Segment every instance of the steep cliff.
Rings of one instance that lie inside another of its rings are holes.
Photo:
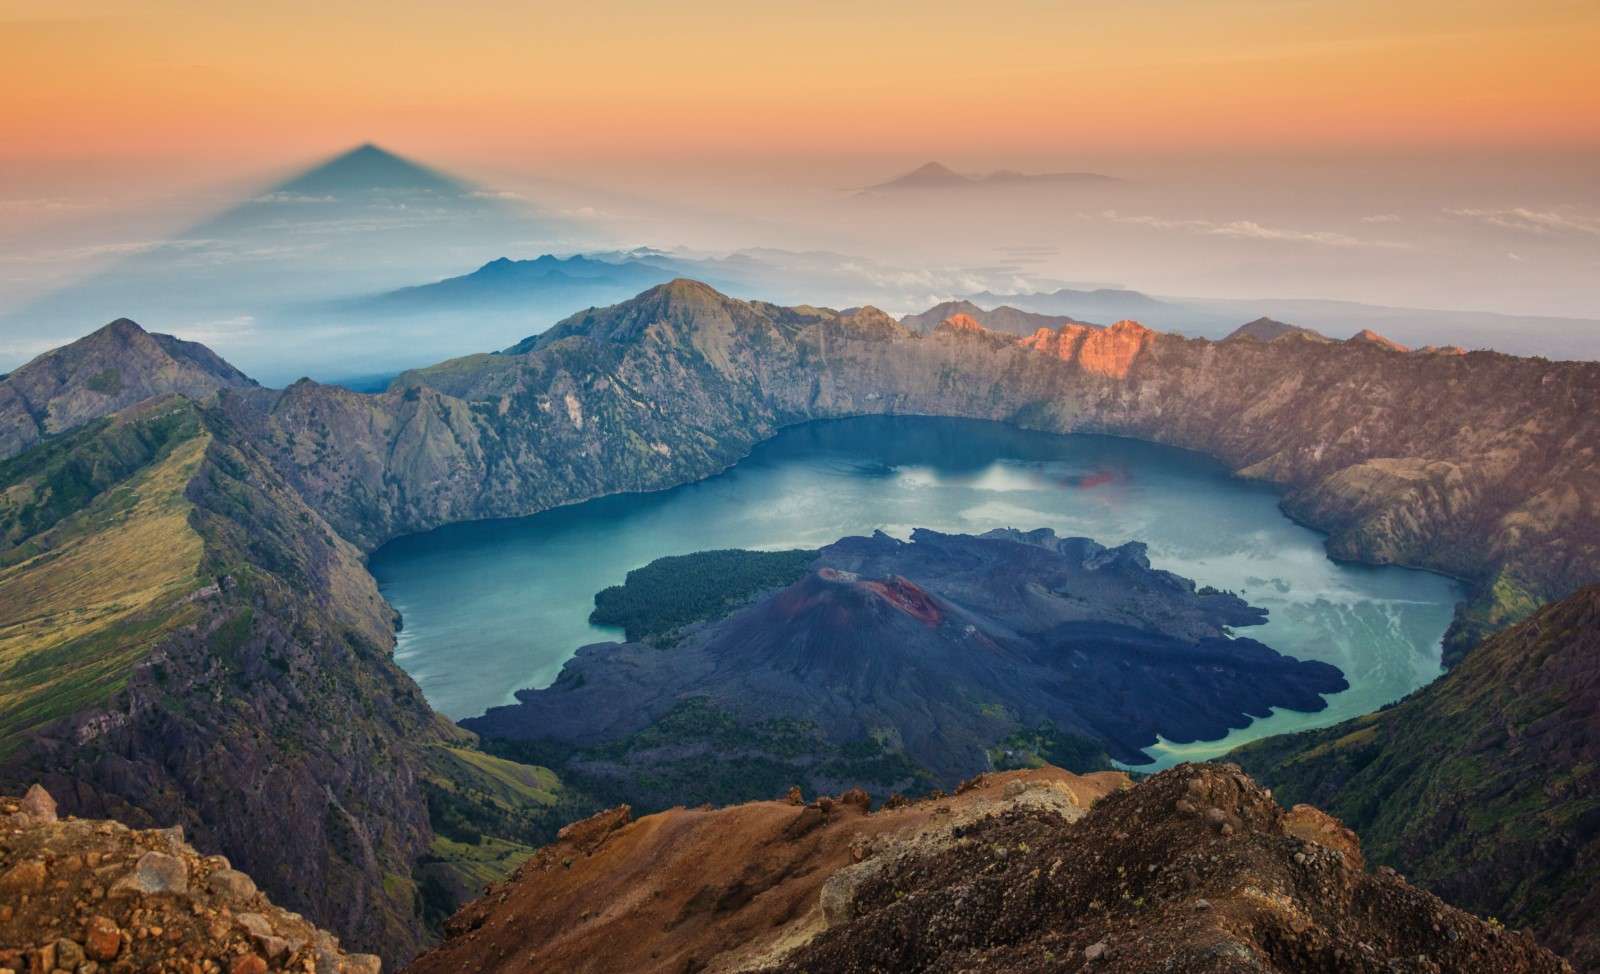
[[[1388,709],[1326,729],[1266,739],[1236,750],[1232,756],[1288,800],[1312,802],[1329,809],[1360,832],[1373,859],[1407,871],[1418,883],[1465,907],[1534,929],[1544,943],[1565,954],[1582,970],[1600,970],[1600,933],[1593,921],[1600,912],[1600,587],[1590,586],[1484,642],[1443,678]]]
[[[411,956],[421,941],[411,869],[433,838],[418,781],[423,745],[463,736],[433,715],[415,686],[390,660],[391,617],[354,547],[339,538],[222,418],[187,399],[165,396],[45,442],[0,467],[5,486],[0,498],[0,695],[0,782],[43,781],[66,811],[151,826],[183,825],[199,848],[229,855],[280,901],[393,960]]]

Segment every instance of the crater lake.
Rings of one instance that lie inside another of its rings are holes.
[[[404,617],[395,658],[415,678],[433,706],[456,720],[511,701],[518,688],[547,686],[579,645],[623,638],[620,631],[589,624],[594,594],[658,557],[716,548],[811,548],[878,529],[903,539],[915,526],[962,533],[1046,527],[1111,545],[1142,540],[1154,565],[1237,594],[1270,612],[1268,622],[1241,632],[1283,653],[1338,665],[1351,686],[1316,713],[1277,712],[1216,742],[1161,743],[1149,750],[1159,766],[1211,757],[1255,737],[1329,724],[1377,709],[1431,681],[1441,672],[1439,643],[1462,592],[1454,580],[1422,571],[1334,562],[1326,555],[1321,534],[1290,521],[1279,509],[1276,488],[1234,477],[1222,464],[1200,454],[1130,439],[1031,432],[996,423],[925,417],[865,417],[803,424],[783,430],[730,469],[708,479],[653,493],[612,495],[518,519],[468,522],[394,540],[373,554],[369,564],[383,594]]]

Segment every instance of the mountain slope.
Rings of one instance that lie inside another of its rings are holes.
[[[15,455],[42,437],[67,430],[155,396],[174,393],[202,401],[221,388],[253,386],[254,382],[203,346],[164,335],[149,334],[127,319],[120,319],[68,345],[41,355],[0,380],[0,459]]]
[[[521,844],[549,838],[570,797],[556,787],[531,787],[549,773],[493,759],[472,749],[470,737],[432,713],[414,683],[391,660],[394,620],[356,550],[307,505],[209,392],[203,403],[168,393],[49,437],[0,464],[0,783],[21,787],[43,780],[72,814],[111,817],[139,826],[183,824],[196,844],[245,866],[275,899],[393,962],[411,957],[424,940],[424,912],[447,912],[462,900],[461,875],[473,874],[468,892],[513,866]],[[131,387],[149,388],[173,369],[165,357],[131,354],[114,357]],[[58,402],[79,402],[98,372],[51,367]],[[488,824],[513,841],[458,843],[431,830],[435,810],[452,836]],[[160,339],[121,322],[112,335],[137,353]],[[236,388],[242,395],[273,396],[250,383]]]
[[[27,731],[102,703],[128,681],[132,667],[173,631],[197,616],[190,602],[203,585],[199,572],[203,543],[188,521],[195,507],[183,494],[203,459],[209,440],[193,407],[181,399],[167,398],[104,420],[0,466],[0,660],[0,757],[16,749]]]
[[[1569,956],[1580,970],[1600,970],[1600,933],[1591,922],[1600,911],[1600,587],[1590,586],[1483,643],[1440,680],[1388,709],[1327,729],[1266,739],[1243,747],[1231,755],[1288,801],[1308,801],[1324,806],[1360,832],[1373,859],[1394,865],[1452,902],[1534,930],[1542,942]]]
[[[1559,972],[1566,968],[1525,934],[1508,933],[1416,889],[1391,872],[1365,873],[1356,836],[1313,807],[1284,811],[1237,769],[1184,765],[1135,786],[1112,774],[1080,778],[1051,769],[980,777],[951,795],[868,813],[859,793],[794,804],[770,801],[714,810],[680,808],[632,821],[625,807],[570,826],[563,837],[450,921],[446,943],[417,960],[415,973],[581,971],[587,974],[665,974],[669,972],[984,971],[1006,974],[1045,971],[1293,972],[1442,971]]]
[[[390,662],[391,619],[356,551],[333,533],[227,425],[191,400],[170,396],[141,404],[38,445],[0,467],[0,782],[43,781],[73,814],[108,816],[139,825],[184,824],[196,843],[244,865],[277,899],[394,960],[409,956],[420,943],[410,868],[430,843],[426,804],[416,787],[420,744],[460,736],[434,718],[413,683]]]

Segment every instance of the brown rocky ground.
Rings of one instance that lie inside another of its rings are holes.
[[[1129,783],[1122,774],[1103,773],[1081,777],[1051,768],[987,776],[960,795],[867,812],[864,793],[829,799],[756,802],[716,809],[676,809],[631,821],[625,806],[572,825],[503,883],[450,919],[444,944],[419,958],[408,970],[422,974],[467,971],[660,972],[753,970],[818,934],[849,901],[851,888],[900,855],[920,855],[954,843],[957,832],[993,811],[1018,805],[1044,809],[1059,822],[1078,819],[1096,798]]]
[[[1078,777],[1053,769],[981,776],[956,794],[869,813],[847,796],[800,805],[766,801],[716,810],[675,810],[630,822],[624,808],[582,822],[449,922],[446,943],[417,959],[414,972],[511,971],[816,974],[822,972],[988,971],[1223,972],[1557,972],[1571,969],[1527,936],[1456,910],[1386,869],[1368,873],[1355,835],[1309,805],[1286,812],[1266,792],[1233,766],[1182,766],[1135,786],[1118,773]]]
[[[335,937],[269,902],[247,874],[233,869],[223,856],[203,856],[183,841],[182,829],[132,830],[118,822],[57,817],[55,801],[36,785],[22,799],[0,798],[0,972],[115,974],[123,972],[172,972],[176,974],[262,974],[273,969],[324,974],[378,974],[381,964],[375,955],[343,953]]]

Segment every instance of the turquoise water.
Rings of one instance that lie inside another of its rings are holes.
[[[656,557],[722,547],[768,548],[813,547],[878,528],[902,538],[919,526],[954,532],[1046,527],[1113,545],[1134,539],[1147,543],[1154,565],[1235,592],[1270,612],[1269,623],[1244,632],[1291,656],[1325,660],[1343,669],[1350,686],[1317,715],[1281,711],[1217,742],[1159,746],[1152,751],[1160,765],[1212,756],[1256,736],[1327,724],[1373,710],[1431,681],[1440,671],[1439,642],[1461,593],[1450,579],[1412,570],[1339,564],[1326,558],[1320,535],[1283,517],[1273,489],[1233,478],[1219,463],[1186,451],[1113,437],[1032,433],[993,423],[914,417],[873,417],[813,423],[786,430],[721,475],[663,492],[608,497],[519,519],[460,524],[396,540],[372,555],[371,568],[384,595],[405,617],[396,655],[436,709],[458,719],[510,701],[517,688],[546,686],[580,644],[620,638],[619,632],[588,625],[593,594]]]

